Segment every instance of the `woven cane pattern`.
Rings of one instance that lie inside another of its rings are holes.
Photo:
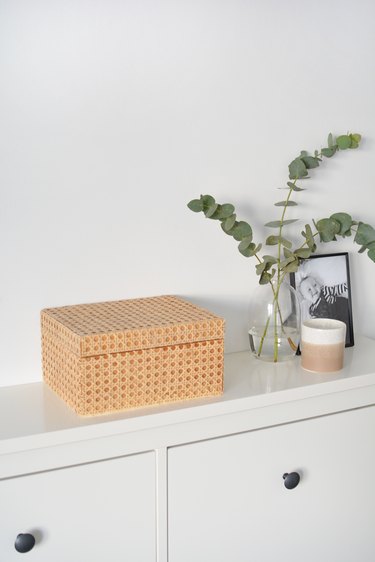
[[[150,405],[221,394],[223,390],[223,340],[211,340],[210,341],[104,355],[80,359],[62,348],[57,349],[52,341],[44,341],[45,357],[44,362],[45,380],[79,415],[91,415]],[[49,346],[53,346],[54,360],[50,361],[51,353]]]
[[[223,338],[223,321],[210,312],[174,296],[164,296],[140,299],[136,299],[61,307],[42,311],[42,322],[45,330],[49,330],[71,351],[83,357],[92,355],[151,348],[161,346]]]
[[[48,309],[42,311],[42,348],[44,381],[80,415],[96,415],[131,408],[221,394],[223,390],[223,320],[206,311],[175,297],[155,297],[151,299],[143,299]],[[121,327],[122,331],[100,332],[107,326]],[[123,316],[125,309],[132,311],[128,319]],[[198,335],[198,341],[188,341]],[[119,309],[122,314],[121,319],[117,316]],[[137,306],[142,313],[136,314]],[[155,326],[155,317],[159,323]]]
[[[61,343],[51,338],[46,333],[42,333],[42,352],[43,374],[45,383],[51,388],[77,412],[80,410],[82,401],[82,379],[80,366],[82,359],[78,356],[70,352],[70,350],[62,346]]]

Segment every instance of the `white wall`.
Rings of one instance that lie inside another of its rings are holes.
[[[232,239],[224,235],[219,225],[189,211],[185,203],[202,193],[211,193],[220,201],[234,202],[241,217],[253,224],[256,238],[261,241],[267,232],[262,223],[279,217],[274,205],[287,178],[287,165],[302,149],[313,150],[325,144],[327,133],[361,132],[365,139],[360,150],[340,154],[316,171],[308,182],[309,190],[297,196],[301,205],[288,215],[305,220],[343,210],[375,226],[373,198],[375,140],[375,3],[371,0],[316,0],[0,0],[0,178],[1,182],[0,219],[1,282],[0,287],[0,386],[41,379],[39,313],[43,307],[163,294],[178,294],[224,315],[227,321],[226,350],[246,349],[246,311],[251,293],[257,284],[253,261],[240,256]],[[375,338],[375,265],[349,242],[325,247],[323,251],[350,251],[355,330]]]

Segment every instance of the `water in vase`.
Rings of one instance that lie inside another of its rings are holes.
[[[255,356],[263,360],[272,362],[277,360],[277,362],[290,360],[295,356],[298,345],[299,337],[299,331],[294,327],[290,327],[284,326],[283,329],[279,329],[276,337],[272,329],[266,330],[266,326],[258,326],[249,330],[249,337],[250,349]]]

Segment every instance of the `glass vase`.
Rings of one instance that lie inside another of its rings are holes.
[[[293,359],[298,348],[300,337],[300,306],[296,291],[288,282],[284,281],[280,283],[275,279],[265,285],[258,286],[252,296],[249,311],[249,341],[251,351],[258,359],[271,362],[279,362]]]

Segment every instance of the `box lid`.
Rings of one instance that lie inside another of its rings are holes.
[[[224,320],[210,312],[180,298],[172,296],[153,297],[49,308],[41,311],[42,332],[59,341],[73,353],[82,357],[150,348],[224,338]]]

